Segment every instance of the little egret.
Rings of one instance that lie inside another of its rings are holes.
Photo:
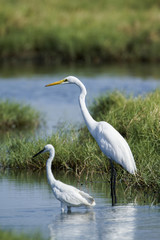
[[[49,152],[51,154],[50,155],[46,163],[46,167],[48,183],[49,183],[52,189],[54,195],[61,203],[61,211],[64,212],[65,210],[65,208],[66,206],[69,212],[71,209],[71,207],[77,207],[84,206],[88,207],[96,205],[95,204],[95,202],[93,198],[88,194],[70,185],[65,184],[60,181],[55,179],[52,172],[51,167],[53,159],[55,155],[55,151],[54,147],[50,144],[48,144],[44,147],[45,148],[33,156],[33,158],[40,154],[45,152]]]
[[[114,167],[113,162],[114,161],[119,164],[131,174],[135,174],[136,170],[136,166],[132,153],[128,144],[125,139],[121,136],[119,132],[108,123],[103,121],[97,122],[93,119],[88,110],[85,103],[85,99],[87,92],[85,87],[81,81],[77,78],[73,76],[68,76],[62,80],[52,83],[46,85],[46,87],[53,86],[59,84],[64,84],[68,83],[71,84],[75,84],[80,88],[81,92],[79,96],[79,102],[82,114],[88,129],[97,142],[102,152],[109,158],[111,166],[111,189],[112,205],[113,205],[117,202],[116,195],[115,187],[116,179],[116,171]]]

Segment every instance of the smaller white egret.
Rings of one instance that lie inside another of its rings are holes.
[[[52,172],[51,168],[52,162],[54,158],[55,154],[55,150],[53,146],[51,144],[47,144],[42,150],[33,156],[33,158],[40,154],[45,152],[49,152],[51,154],[50,155],[46,163],[46,167],[48,183],[49,183],[52,189],[53,193],[57,200],[59,200],[61,203],[61,212],[65,212],[65,207],[67,207],[68,211],[71,211],[71,207],[75,207],[86,206],[86,207],[95,206],[95,204],[96,204],[94,200],[89,194],[82,191],[70,185],[65,184],[60,181],[55,179]]]

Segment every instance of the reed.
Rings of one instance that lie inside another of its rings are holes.
[[[159,103],[160,95],[160,89],[154,92],[146,95],[146,96],[134,98],[130,96],[126,96],[118,92],[107,94],[95,100],[94,104],[91,106],[90,110],[93,116],[97,121],[102,119],[113,125],[126,139],[129,144],[135,159],[138,171],[136,177],[128,173],[120,166],[116,164],[118,181],[122,181],[128,188],[147,189],[157,192],[160,187],[160,174],[159,170],[160,166],[160,127],[159,123],[160,115],[160,107]],[[53,168],[58,170],[62,169],[73,172],[79,178],[84,173],[92,178],[95,174],[99,174],[105,179],[110,180],[110,165],[108,160],[102,153],[97,144],[85,126],[77,131],[74,127],[69,128],[67,125],[66,129],[61,129],[56,133],[49,137],[37,139],[15,138],[13,139],[9,138],[1,148],[1,166],[6,167],[24,169],[24,168],[37,169],[45,168],[47,156],[44,154],[32,160],[33,155],[40,150],[48,143],[53,144],[56,150],[56,154],[53,164]]]
[[[22,233],[20,234],[15,233],[14,231],[10,231],[2,230],[0,228],[0,239],[3,240],[9,240],[7,239],[14,240],[32,240],[37,239],[41,240],[45,239],[41,236],[42,235],[38,233],[30,235]]]
[[[27,130],[36,129],[40,124],[40,114],[34,109],[31,106],[17,103],[18,102],[12,102],[8,100],[6,100],[0,102],[0,130],[1,132],[5,132],[9,130]]]
[[[10,1],[0,0],[0,5],[4,7],[0,9],[0,61],[7,60],[24,59],[40,61],[48,63],[63,63],[74,62],[99,63],[112,60],[113,61],[156,61],[160,60],[160,40],[159,33],[160,29],[159,4],[159,0],[144,1],[132,0],[124,2],[123,0],[115,1],[110,0],[90,1],[67,1],[63,0],[55,1],[50,0],[37,2],[36,0],[32,0]]]

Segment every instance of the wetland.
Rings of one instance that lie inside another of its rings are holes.
[[[159,219],[160,215],[159,197],[156,191],[152,191],[153,188],[143,190],[143,189],[132,191],[130,186],[123,180],[128,179],[132,181],[128,173],[122,181],[119,177],[117,184],[117,190],[118,202],[116,206],[111,207],[110,189],[108,179],[110,178],[109,171],[105,170],[105,174],[94,175],[91,177],[84,174],[81,175],[77,169],[77,176],[73,170],[62,167],[63,171],[53,166],[53,171],[57,179],[80,188],[88,192],[95,198],[96,204],[94,208],[87,211],[84,208],[74,209],[71,214],[60,214],[60,204],[54,197],[47,183],[45,172],[45,160],[41,159],[43,169],[35,172],[26,169],[20,170],[17,165],[16,171],[11,168],[0,169],[0,189],[1,193],[0,208],[0,228],[3,230],[13,230],[18,234],[22,232],[31,235],[39,231],[43,238],[58,239],[104,239],[108,238],[131,239],[159,239],[160,231]],[[48,89],[44,88],[45,84],[61,79],[68,75],[74,75],[80,78],[87,88],[87,106],[92,105],[96,98],[116,90],[126,94],[131,95],[135,98],[140,95],[144,97],[153,92],[160,86],[160,73],[159,66],[155,67],[143,66],[115,66],[109,66],[95,69],[91,68],[77,68],[73,66],[57,70],[28,67],[24,68],[16,67],[2,67],[0,75],[0,92],[1,100],[6,100],[15,101],[19,103],[28,104],[42,114],[46,125],[37,130],[36,134],[36,139],[44,139],[40,144],[43,148],[47,139],[57,143],[57,152],[64,151],[67,144],[62,147],[61,142],[51,136],[55,134],[66,125],[72,125],[71,129],[76,126],[76,129],[85,127],[78,104],[78,98],[79,90],[74,86],[68,86],[52,88]],[[31,144],[29,148],[25,140],[22,145],[18,145],[17,137],[7,132],[6,135],[10,142],[16,142],[10,149],[23,152],[22,146],[27,146],[25,150],[32,148],[29,152],[30,157],[37,152],[36,146],[37,142]],[[28,138],[29,143],[35,134],[33,130]],[[18,136],[23,137],[27,134],[22,131]],[[2,154],[3,152],[3,141],[1,140]],[[118,169],[118,175],[122,170]],[[23,155],[21,161],[24,161]]]

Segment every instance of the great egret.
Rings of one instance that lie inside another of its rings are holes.
[[[49,152],[51,154],[50,155],[46,163],[46,167],[48,183],[49,183],[52,189],[54,195],[61,203],[61,211],[64,212],[65,210],[66,205],[67,206],[69,212],[71,209],[71,207],[76,207],[85,206],[89,207],[90,206],[94,206],[95,204],[95,202],[93,198],[88,194],[70,185],[65,184],[60,181],[55,179],[52,173],[51,167],[53,159],[55,155],[55,151],[54,147],[50,144],[47,144],[42,150],[33,156],[33,158],[40,154],[45,152]]]
[[[100,148],[105,155],[109,158],[111,166],[111,189],[112,205],[113,205],[117,202],[116,197],[115,185],[116,179],[116,171],[114,167],[113,162],[114,161],[119,164],[131,174],[135,174],[136,170],[136,166],[132,153],[128,144],[125,139],[121,136],[119,132],[108,123],[103,121],[98,122],[93,119],[88,110],[85,103],[85,99],[87,92],[85,87],[81,81],[77,78],[73,76],[68,76],[62,80],[46,85],[46,87],[53,86],[59,84],[64,84],[68,83],[71,84],[75,84],[80,88],[81,92],[79,96],[79,102],[82,114],[88,129],[97,142]]]

